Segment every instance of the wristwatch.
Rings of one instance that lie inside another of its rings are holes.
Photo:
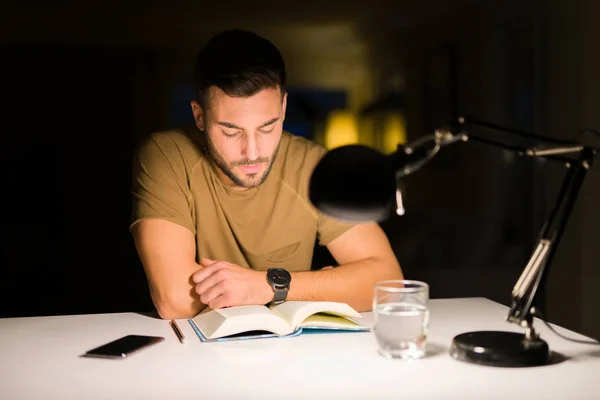
[[[269,268],[267,271],[267,281],[271,286],[274,292],[274,296],[272,301],[268,304],[274,304],[276,305],[285,302],[289,289],[290,289],[291,275],[288,271],[282,268]]]

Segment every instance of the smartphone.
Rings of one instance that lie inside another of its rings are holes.
[[[123,359],[136,352],[157,343],[164,341],[164,337],[137,335],[128,335],[90,350],[83,354],[82,357],[119,359]]]

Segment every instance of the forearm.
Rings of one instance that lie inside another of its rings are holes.
[[[159,315],[163,319],[182,319],[194,317],[202,311],[207,306],[200,302],[198,295],[191,293],[192,289],[179,294],[174,291],[160,295],[154,294],[152,297],[153,303]]]
[[[174,223],[159,219],[147,219],[137,223],[131,229],[137,251],[149,284],[149,288],[153,303],[161,318],[166,319],[184,318],[193,316],[202,310],[204,306],[195,292],[195,285],[191,278],[192,274],[203,267],[195,262],[196,254],[196,246],[194,235],[187,229]]]
[[[153,279],[149,279],[149,288],[153,303],[160,317],[164,319],[177,319],[190,318],[196,315],[207,306],[201,302],[199,297],[195,290],[195,286],[191,279],[174,280],[174,277],[165,276],[161,278],[156,277]],[[190,275],[197,270],[203,268],[194,262],[194,266],[190,266],[189,270],[192,271]],[[151,281],[157,282],[153,285]]]
[[[374,257],[342,265],[335,268],[316,271],[296,272],[291,274],[292,278],[288,300],[322,301],[334,301],[347,303],[359,312],[370,311],[372,307],[373,289],[376,282],[391,279],[403,279],[402,273],[398,262],[394,259],[385,259]]]

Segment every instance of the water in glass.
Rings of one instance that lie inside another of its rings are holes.
[[[375,335],[378,342],[381,354],[386,357],[415,358],[419,358],[424,355],[428,331],[428,326],[429,312],[426,306],[412,303],[385,303],[377,306],[375,310],[376,317],[375,331]]]
[[[387,358],[417,359],[424,356],[428,334],[429,318],[429,312],[427,304],[429,299],[429,286],[425,282],[406,280],[390,280],[376,283],[373,304],[374,325],[373,329],[380,353]]]

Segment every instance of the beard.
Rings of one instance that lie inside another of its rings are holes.
[[[247,158],[242,159],[228,164],[216,148],[208,135],[206,135],[209,153],[216,166],[237,186],[248,189],[260,186],[267,178],[272,168],[275,159],[278,153],[280,142],[278,143],[276,148],[271,157],[261,157],[255,160],[251,160]],[[239,175],[234,172],[233,168],[237,166],[252,165],[256,165],[257,164],[266,164],[268,165],[262,173],[248,174]]]

